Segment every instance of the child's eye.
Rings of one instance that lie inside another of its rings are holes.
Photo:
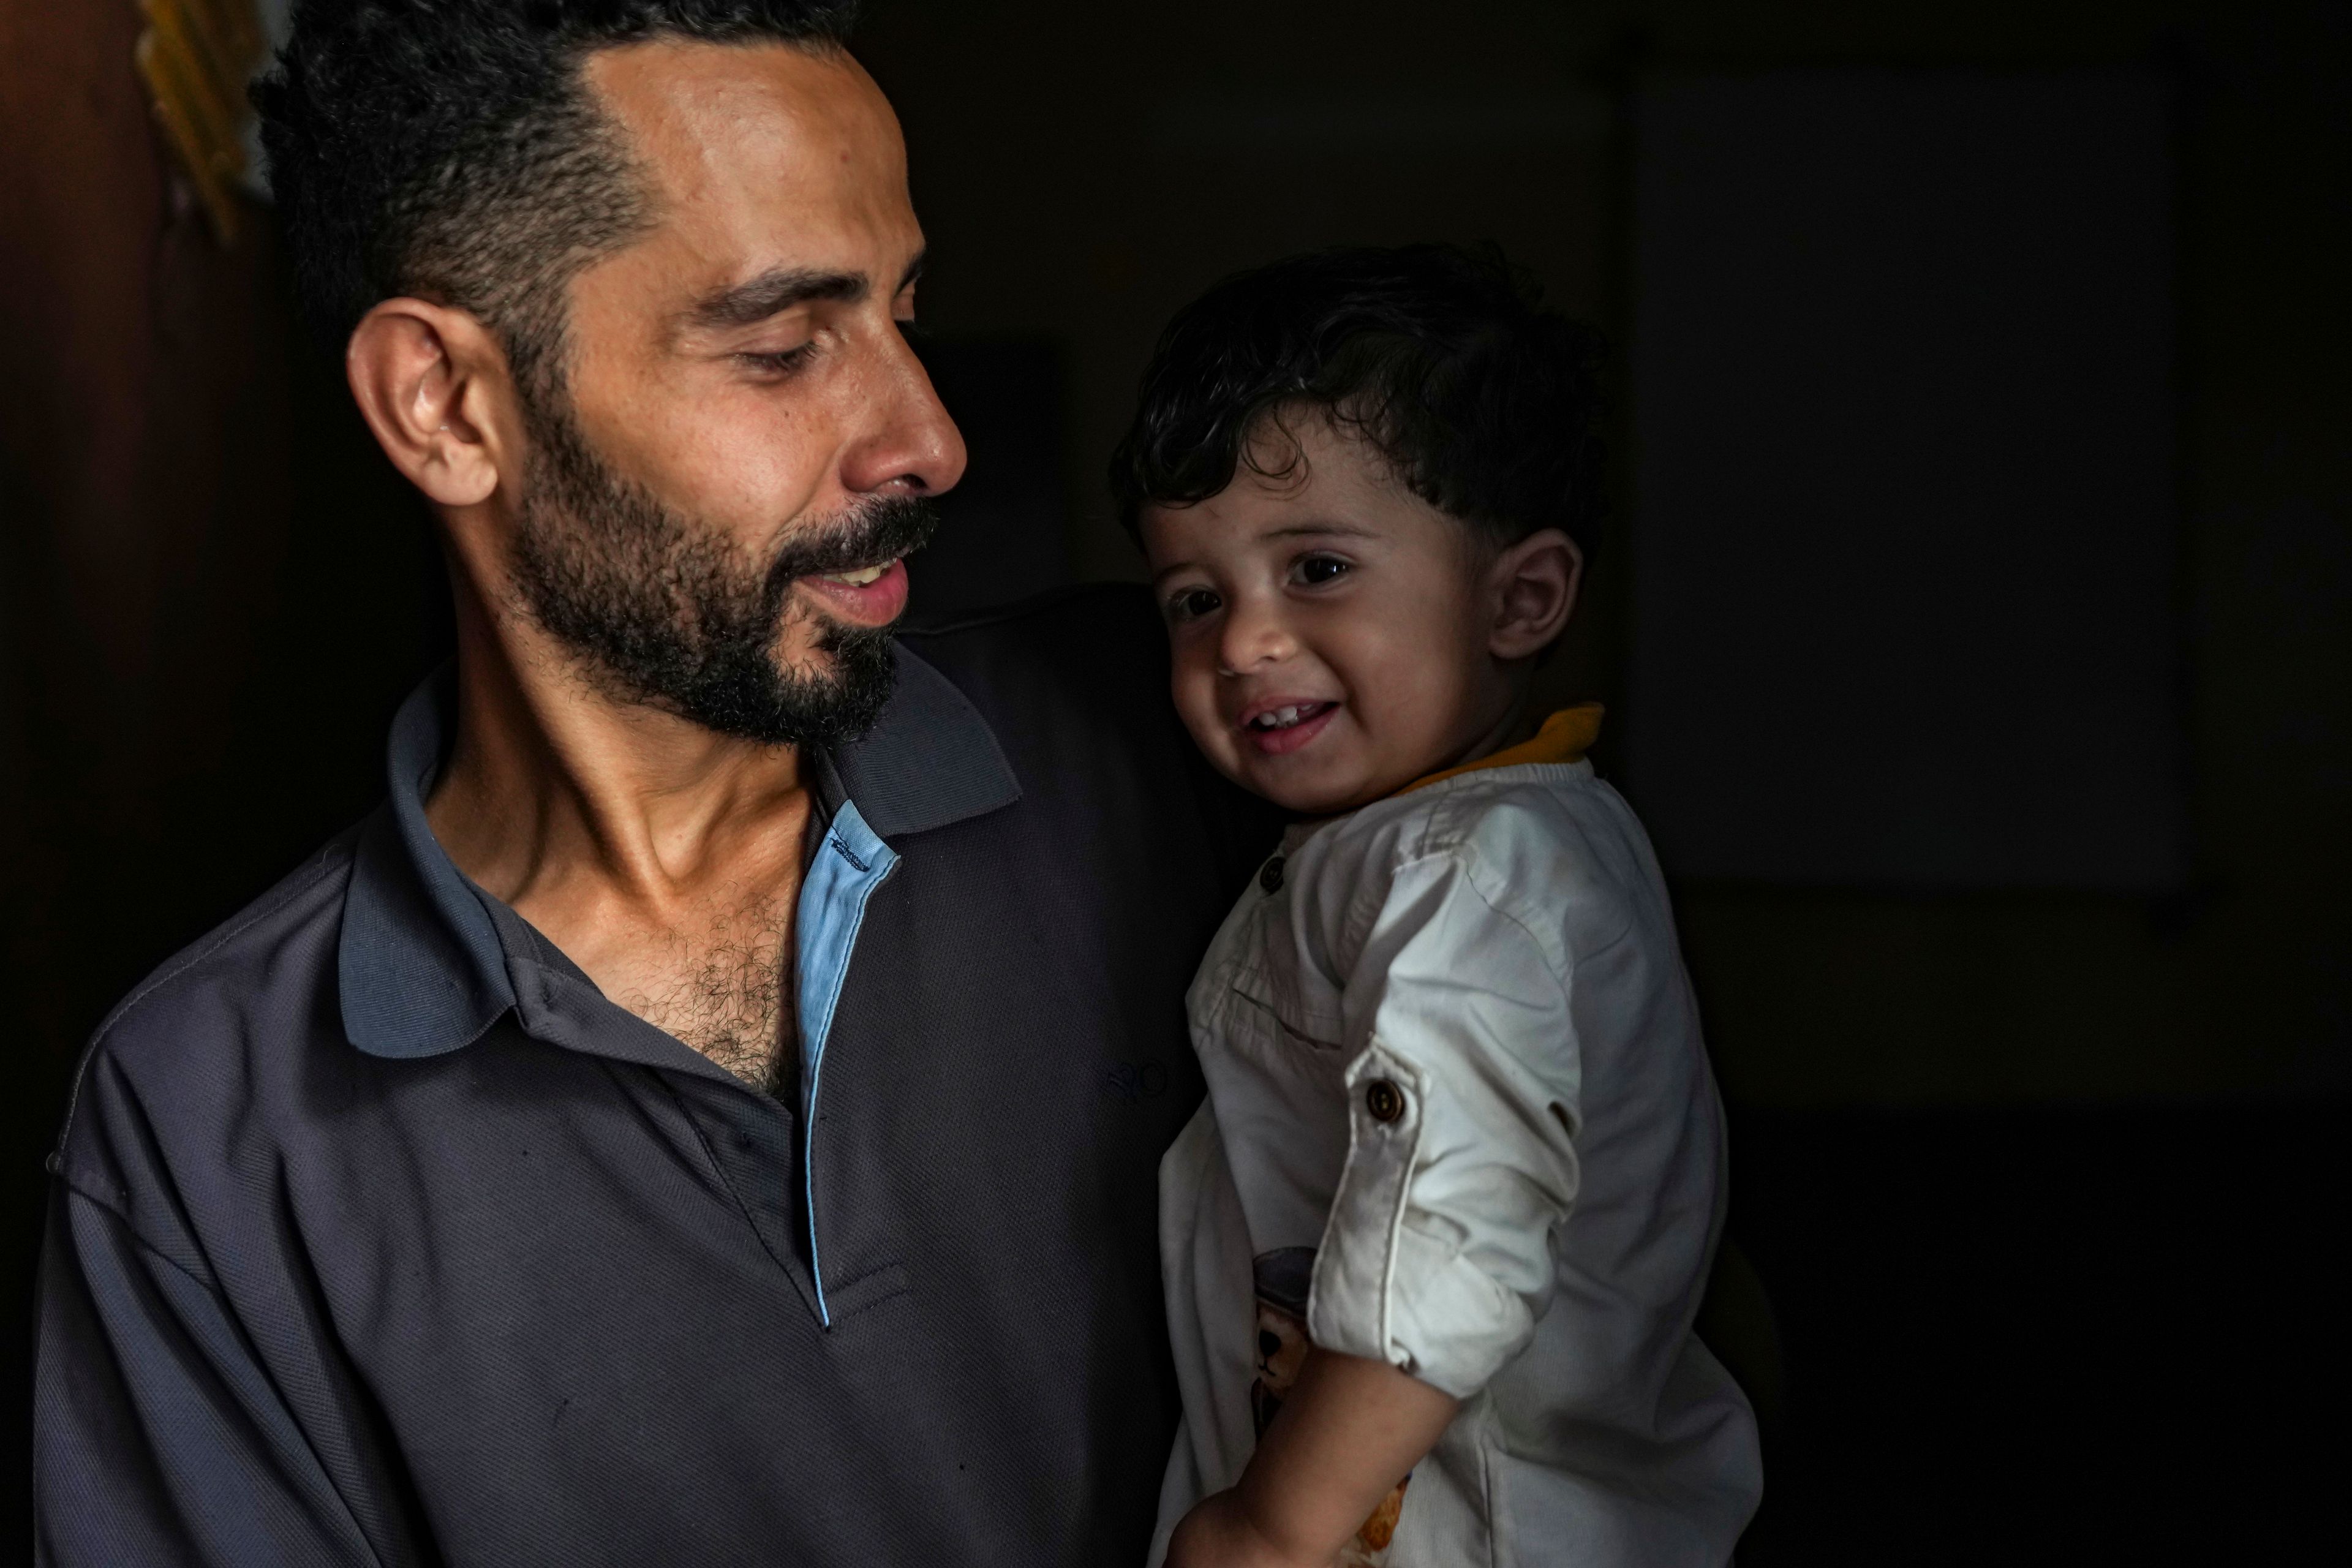
[[[1299,559],[1293,567],[1294,575],[1300,584],[1307,586],[1323,586],[1340,578],[1352,569],[1351,563],[1338,557],[1321,554],[1309,554]]]
[[[1167,615],[1174,622],[1189,621],[1212,613],[1221,605],[1222,600],[1213,591],[1203,588],[1192,588],[1178,591],[1167,600]]]

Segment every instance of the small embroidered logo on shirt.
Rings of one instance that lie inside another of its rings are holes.
[[[1169,1089],[1169,1073],[1164,1064],[1155,1059],[1145,1059],[1140,1061],[1120,1061],[1105,1071],[1103,1081],[1105,1093],[1128,1102],[1160,1098]]]

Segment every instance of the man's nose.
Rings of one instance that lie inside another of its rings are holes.
[[[914,494],[935,495],[950,489],[962,478],[968,456],[961,435],[938,397],[924,366],[895,327],[888,333],[871,379],[868,428],[845,451],[843,480],[854,493],[873,493],[894,488]]]

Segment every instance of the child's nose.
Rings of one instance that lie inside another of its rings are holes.
[[[1244,602],[1232,607],[1226,618],[1220,645],[1221,664],[1227,674],[1239,674],[1286,659],[1297,652],[1297,644],[1280,616],[1265,606]]]

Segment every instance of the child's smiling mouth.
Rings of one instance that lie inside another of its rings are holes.
[[[1341,704],[1328,700],[1282,700],[1274,702],[1253,704],[1237,725],[1253,749],[1263,755],[1282,755],[1304,747],[1324,730]]]

